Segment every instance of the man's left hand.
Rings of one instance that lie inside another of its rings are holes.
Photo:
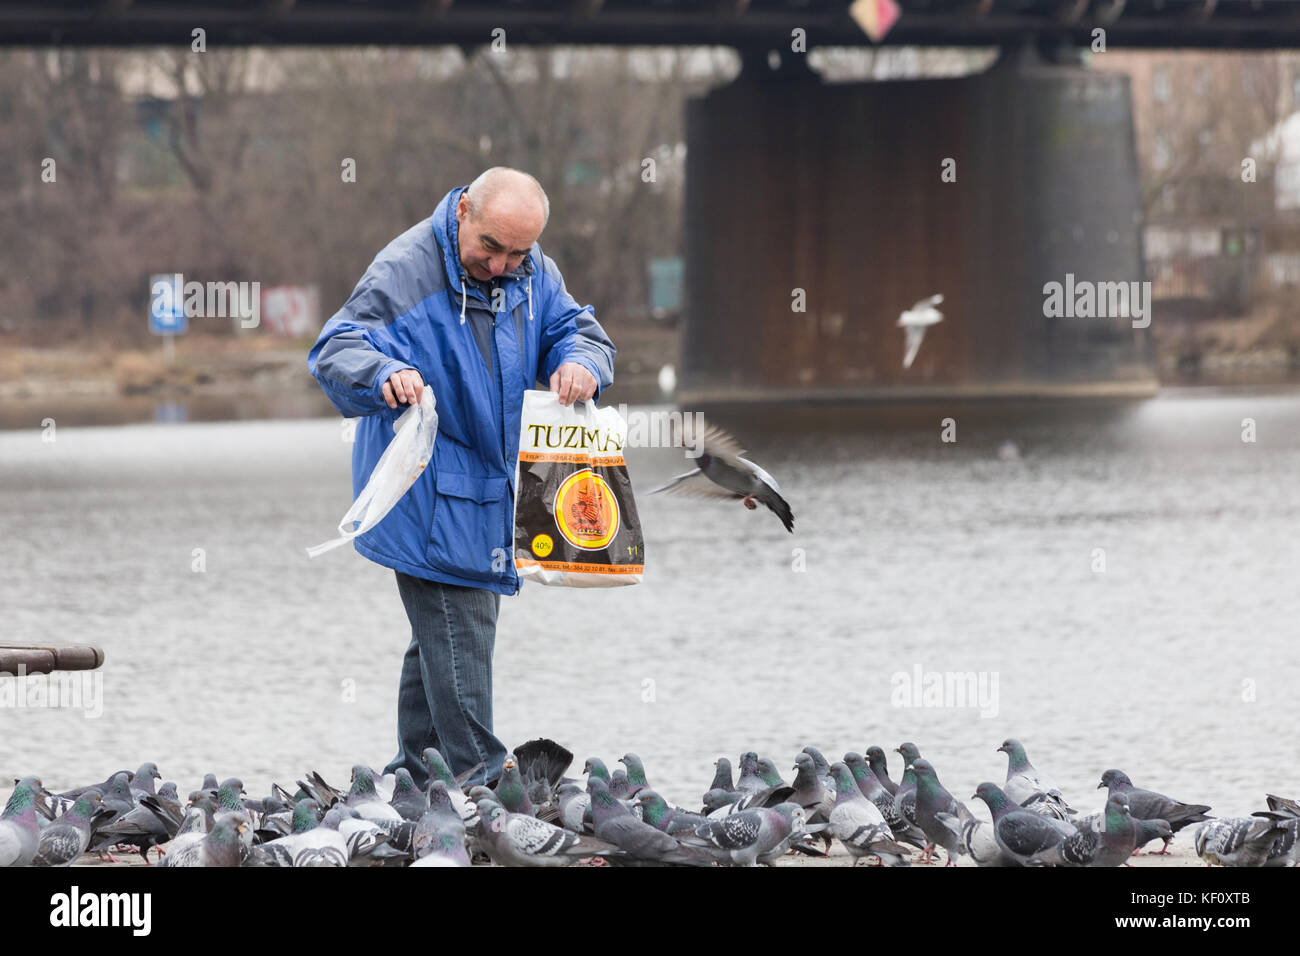
[[[550,379],[550,389],[557,393],[560,404],[568,405],[576,401],[587,401],[594,395],[598,384],[593,374],[584,366],[575,362],[566,362],[559,367]]]

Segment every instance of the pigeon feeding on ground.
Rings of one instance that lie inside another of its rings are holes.
[[[972,799],[981,799],[986,803],[992,816],[994,837],[998,845],[1006,855],[1022,865],[1037,865],[1039,854],[1050,851],[1065,838],[1078,832],[1075,826],[1052,816],[1036,813],[1016,805],[999,786],[990,782],[984,782],[979,785]]]
[[[707,820],[696,829],[695,838],[721,865],[756,866],[760,863],[770,865],[778,858],[788,852],[793,842],[808,833],[803,810],[795,804],[785,802],[771,808],[751,809],[716,820]]]
[[[701,435],[695,436],[701,449],[696,459],[697,467],[673,478],[665,484],[651,490],[650,494],[662,492],[687,496],[741,500],[747,509],[754,510],[759,503],[764,504],[777,515],[787,530],[792,533],[794,519],[791,508],[781,495],[779,486],[773,477],[757,465],[743,457],[745,451],[734,438],[719,428],[712,425],[705,427]]]
[[[1074,833],[1065,837],[1051,849],[1038,855],[1035,861],[1047,865],[1106,868],[1125,865],[1128,858],[1136,848],[1139,832],[1137,822],[1132,818],[1127,800],[1121,793],[1109,797],[1099,825],[1094,827],[1076,828]]]
[[[1205,814],[1212,808],[1207,805],[1188,804],[1159,793],[1135,787],[1127,776],[1121,770],[1109,769],[1103,775],[1097,789],[1107,788],[1109,797],[1120,793],[1127,798],[1132,816],[1137,820],[1165,820],[1175,833],[1192,823],[1204,822],[1210,818]],[[1169,843],[1166,839],[1164,848],[1156,855],[1167,854]]]
[[[902,312],[896,324],[905,331],[905,354],[903,360],[903,369],[910,368],[919,350],[927,328],[937,324],[943,320],[943,314],[935,307],[944,301],[943,294],[937,294],[913,304],[911,309]]]

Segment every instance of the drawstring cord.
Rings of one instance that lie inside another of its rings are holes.
[[[462,300],[460,316],[460,324],[464,324],[466,320],[466,308],[467,296],[463,272],[460,277]],[[533,305],[531,285],[531,275],[527,284],[527,292],[529,311],[529,320],[533,321]]]

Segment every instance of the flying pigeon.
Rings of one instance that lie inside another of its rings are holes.
[[[741,499],[746,508],[753,510],[761,502],[775,513],[789,532],[793,533],[793,515],[774,478],[760,467],[743,457],[745,452],[731,436],[716,426],[707,426],[698,438],[702,448],[696,459],[697,467],[652,490],[650,494],[662,492],[698,497],[730,499]]]
[[[1065,801],[1060,790],[1050,782],[1041,777],[1029,761],[1024,747],[1017,739],[1008,738],[997,750],[1008,755],[1008,767],[1006,781],[1003,788],[1008,798],[1026,809],[1063,819],[1076,812]]]
[[[936,294],[926,299],[920,300],[909,309],[901,313],[897,322],[897,326],[904,329],[905,337],[905,355],[903,359],[903,369],[910,368],[919,350],[927,327],[935,325],[943,320],[943,315],[936,307],[944,301],[943,294]]]

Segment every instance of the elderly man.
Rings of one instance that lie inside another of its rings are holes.
[[[359,493],[392,436],[395,419],[429,387],[433,389],[439,420],[433,460],[409,491],[377,526],[354,540],[358,553],[393,570],[413,634],[402,664],[398,702],[398,752],[384,772],[405,766],[420,787],[428,780],[421,753],[436,746],[456,774],[482,764],[470,781],[492,783],[499,777],[506,749],[492,732],[492,657],[501,595],[520,590],[512,556],[514,480],[524,391],[546,381],[563,404],[591,399],[612,383],[615,349],[589,308],[572,299],[556,266],[536,242],[550,215],[547,196],[532,175],[496,166],[443,198],[432,215],[396,238],[377,255],[341,310],[327,322],[309,355],[308,368],[341,414],[359,418],[353,453],[353,493]]]

